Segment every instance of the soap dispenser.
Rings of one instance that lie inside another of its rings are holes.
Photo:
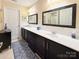
[[[5,29],[4,27],[5,31],[7,28],[7,24],[5,24]]]
[[[76,33],[74,32],[72,32],[71,37],[75,39],[76,37]]]

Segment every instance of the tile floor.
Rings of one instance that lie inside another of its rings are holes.
[[[9,48],[5,50],[1,53],[0,54],[0,59],[6,59],[4,58],[9,59],[41,59],[39,58],[35,55],[35,52],[34,54],[30,48],[29,48],[27,43],[23,40],[18,40],[20,41],[16,41],[12,43],[12,48],[11,49]]]
[[[34,54],[30,48],[29,48],[27,43],[23,40],[19,40],[19,41],[12,43],[12,47],[14,54],[14,58],[17,59],[39,59],[35,54],[35,52]]]
[[[0,59],[14,59],[13,49],[8,49],[4,50],[1,54],[0,52]]]

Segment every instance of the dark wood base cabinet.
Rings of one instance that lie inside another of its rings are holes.
[[[23,28],[21,28],[21,33],[22,39],[25,39],[25,29]]]
[[[45,39],[41,37],[40,36],[33,33],[29,31],[27,31],[27,41],[29,46],[32,50],[33,52],[38,54],[42,59],[44,59],[44,54],[45,56],[44,52],[45,54],[45,40],[44,42]]]
[[[3,42],[2,47],[1,45],[0,52],[1,52],[10,46],[11,49],[11,31],[9,30],[3,30],[1,31],[0,32],[0,42]]]
[[[29,31],[25,29],[21,29],[22,36],[24,40],[28,43],[29,47],[31,48],[33,52],[38,54],[41,58],[42,59],[79,59],[79,52],[76,51],[72,49],[67,47],[55,42],[41,36]]]
[[[47,48],[47,51],[46,49],[47,54],[45,55],[47,55],[46,59],[79,59],[79,53],[74,50],[71,49],[62,45],[57,43],[50,40],[47,40],[47,46],[46,44]]]
[[[27,41],[29,46],[32,50],[34,53],[36,49],[35,50],[36,40],[35,42],[36,39],[35,34],[29,31],[27,31],[27,38],[26,42]]]
[[[38,35],[36,35],[37,39],[36,37],[36,53],[43,59],[45,59],[45,38],[42,37]]]

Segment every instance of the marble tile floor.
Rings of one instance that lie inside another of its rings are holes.
[[[39,59],[32,51],[28,46],[28,44],[23,40],[19,40],[19,41],[12,43],[12,47],[14,55],[14,59]]]

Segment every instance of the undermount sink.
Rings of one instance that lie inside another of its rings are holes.
[[[56,33],[57,35],[57,33],[44,30],[38,30],[38,32],[48,36],[55,37],[57,37]]]

